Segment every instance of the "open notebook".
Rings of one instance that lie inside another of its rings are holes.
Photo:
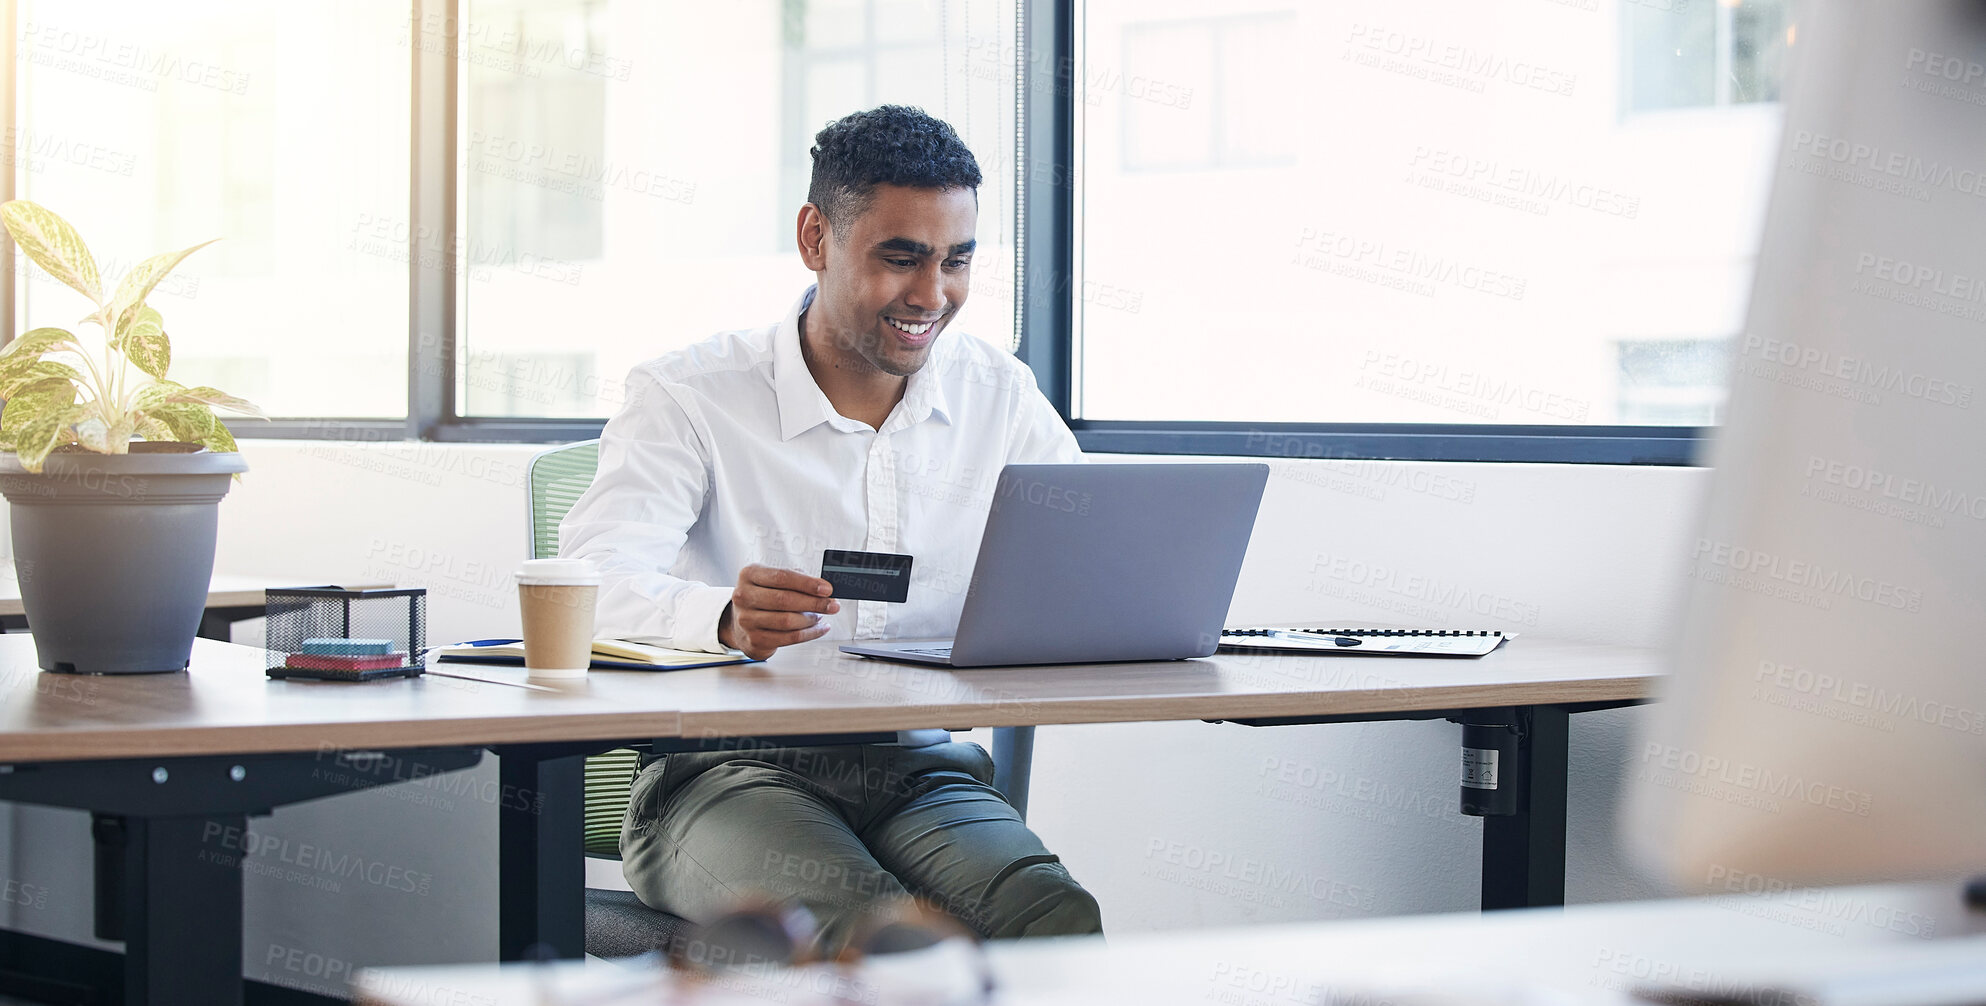
[[[1228,652],[1316,653],[1355,656],[1413,656],[1478,657],[1488,654],[1516,634],[1493,630],[1468,630],[1360,628],[1232,628],[1223,630],[1219,649]]]
[[[735,651],[720,653],[679,650],[623,639],[598,639],[593,642],[590,667],[596,669],[676,670],[751,662],[749,658]],[[442,661],[524,666],[524,650],[521,639],[490,639],[472,641],[440,648],[435,659]]]

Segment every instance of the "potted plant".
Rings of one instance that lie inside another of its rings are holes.
[[[67,221],[38,204],[17,200],[0,204],[0,220],[22,254],[96,306],[81,322],[95,324],[101,337],[88,340],[60,327],[28,330],[0,350],[0,449],[0,492],[8,500],[21,599],[44,671],[130,673],[184,670],[204,610],[215,550],[219,501],[246,466],[215,410],[260,417],[254,405],[209,387],[184,387],[166,378],[171,351],[161,315],[144,300],[181,261],[207,243],[143,260],[108,294],[89,250]]]

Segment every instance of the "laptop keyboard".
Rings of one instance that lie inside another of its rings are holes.
[[[899,651],[903,653],[950,659],[953,647],[949,646],[943,647],[921,648],[906,648]]]

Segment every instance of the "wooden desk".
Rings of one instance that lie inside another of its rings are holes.
[[[438,676],[350,683],[268,679],[263,649],[197,638],[185,673],[106,676],[45,674],[36,667],[30,636],[0,635],[0,763],[316,752],[360,748],[388,749],[676,736],[681,728],[671,695],[652,676],[528,686],[523,671],[495,667],[442,665],[448,673],[481,677],[485,682]]]
[[[572,682],[531,683],[522,669],[449,664],[440,668],[478,681],[433,675],[352,685],[266,679],[262,650],[200,640],[186,673],[108,677],[53,675],[36,670],[28,636],[0,638],[0,799],[82,808],[105,820],[151,822],[122,840],[124,873],[99,882],[123,885],[131,902],[150,907],[127,918],[126,987],[133,1002],[148,988],[199,988],[202,1002],[240,1001],[240,858],[221,855],[219,868],[186,870],[252,811],[473,765],[485,746],[499,754],[502,791],[535,795],[533,801],[499,804],[500,948],[508,960],[535,946],[576,958],[583,947],[582,772],[586,755],[632,740],[686,744],[733,737],[773,744],[894,729],[1204,719],[1276,724],[1478,715],[1525,726],[1524,756],[1515,775],[1528,789],[1522,812],[1485,819],[1484,888],[1486,907],[1562,901],[1567,716],[1574,711],[1643,701],[1650,696],[1658,661],[1648,652],[1526,638],[1480,660],[1241,655],[1161,663],[943,671],[848,657],[824,640],[785,650],[766,663],[668,673],[598,672]]]
[[[0,635],[0,799],[90,811],[97,848],[95,888],[122,894],[117,912],[97,914],[97,936],[125,941],[122,968],[126,1002],[241,1003],[241,897],[247,816],[304,800],[443,774],[478,764],[484,746],[573,738],[672,736],[680,722],[657,681],[608,683],[578,682],[567,688],[526,687],[521,672],[480,682],[435,676],[354,684],[268,680],[264,650],[197,638],[188,672],[121,676],[61,675],[39,671],[29,635]],[[512,835],[541,808],[579,830],[581,791],[519,791],[499,804]],[[8,961],[73,960],[79,956],[28,938],[9,934]],[[111,955],[90,951],[94,964],[66,980],[96,982]],[[507,888],[520,898],[538,887],[528,876]],[[580,901],[580,879],[572,879],[572,901]]]
[[[42,677],[28,636],[0,636],[0,762],[313,751],[326,747],[400,747],[837,734],[905,729],[1176,720],[1309,720],[1436,717],[1448,711],[1502,706],[1619,704],[1647,700],[1658,669],[1652,652],[1527,638],[1479,660],[1230,655],[1190,661],[945,671],[847,656],[825,640],[783,650],[769,662],[674,672],[601,671],[571,682],[530,680],[520,668],[439,662],[434,670],[481,681],[436,676],[355,684],[267,680],[262,649],[196,639],[190,671],[183,674]]]
[[[1520,731],[1514,765],[1504,765],[1504,786],[1520,794],[1513,814],[1484,817],[1482,904],[1489,909],[1563,903],[1569,714],[1635,703],[1651,698],[1660,660],[1650,651],[1526,637],[1478,660],[1225,653],[1196,661],[946,670],[851,657],[825,639],[782,650],[766,663],[670,673],[664,686],[679,717],[678,741],[743,745],[833,742],[831,735],[942,726],[955,728],[1205,719],[1270,725],[1437,718],[1511,725]],[[583,948],[583,902],[578,881],[547,879],[579,874],[582,851],[578,812],[514,819],[503,840],[505,878],[537,877],[526,903],[506,900],[499,943],[507,960],[533,947],[576,958]],[[580,790],[587,745],[519,745],[502,751],[503,785],[545,794]],[[602,695],[634,697],[624,676],[597,672],[587,682]],[[996,782],[1024,811],[1027,788]],[[1025,765],[1029,731],[1022,729],[1018,756],[998,760]]]
[[[681,714],[681,736],[690,738],[896,730],[945,725],[967,727],[1149,721],[1403,718],[1485,707],[1614,704],[1645,701],[1659,669],[1656,655],[1648,651],[1525,637],[1481,659],[1457,659],[1248,654],[1221,654],[1200,660],[960,670],[941,670],[848,656],[826,639],[781,650],[767,663],[670,674],[669,696]]]
[[[268,579],[216,573],[211,582],[207,602],[209,607],[243,607],[263,604],[263,590],[273,582]],[[0,568],[0,616],[23,616],[25,612],[21,600],[19,583],[16,571],[11,563]]]
[[[217,573],[212,576],[199,633],[201,637],[227,641],[233,622],[262,616],[265,609],[265,588],[308,585],[309,581]],[[19,630],[27,627],[25,611],[21,598],[17,571],[12,562],[0,567],[0,629]],[[382,585],[359,585],[356,589]]]
[[[1986,953],[1986,913],[1965,910],[1954,883],[1874,886],[1574,907],[1560,910],[1262,926],[1088,938],[1010,941],[990,945],[987,953],[1000,1006],[1090,1006],[1119,1003],[1254,1006],[1313,1006],[1326,1003],[1631,1003],[1630,990],[1655,986],[1771,1006],[1816,1006],[1804,991],[1776,995],[1783,981],[1800,990],[1855,968],[1908,968],[1922,954]],[[380,1006],[459,1002],[495,1006],[625,1006],[663,1001],[763,1002],[763,997],[722,1000],[666,997],[672,979],[654,970],[589,960],[550,965],[508,964],[362,970],[352,983],[357,1003]],[[764,985],[790,1004],[879,1001],[857,971],[837,976],[823,970],[762,974]],[[814,994],[837,984],[852,995],[841,1001]]]

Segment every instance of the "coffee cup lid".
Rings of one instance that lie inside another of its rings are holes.
[[[546,585],[598,585],[601,581],[600,571],[591,561],[580,559],[556,558],[525,560],[514,574],[519,584]]]

